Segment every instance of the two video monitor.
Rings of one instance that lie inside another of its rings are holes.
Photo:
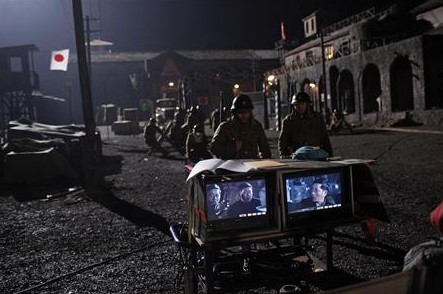
[[[304,233],[323,230],[353,218],[353,200],[351,166],[335,166],[330,168],[312,169],[294,169],[276,170],[244,174],[218,175],[202,175],[197,181],[198,183],[191,192],[194,194],[194,211],[198,211],[193,226],[193,234],[204,242],[214,240],[240,240],[252,237],[280,234]]]

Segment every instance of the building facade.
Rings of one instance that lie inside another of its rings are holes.
[[[443,37],[439,19],[442,2],[433,0],[434,5],[423,5],[407,13],[401,13],[395,5],[381,11],[374,8],[367,10],[331,25],[323,27],[319,21],[321,13],[316,12],[303,20],[305,33],[310,38],[307,42],[285,54],[283,67],[267,72],[265,77],[274,75],[279,87],[279,97],[282,105],[287,105],[292,95],[300,90],[311,94],[315,110],[323,112],[336,110],[346,112],[349,121],[366,125],[388,125],[411,114],[415,121],[427,124],[443,125]]]
[[[94,106],[98,107],[103,104],[113,104],[120,108],[136,108],[153,113],[154,102],[161,98],[175,98],[183,108],[199,105],[207,115],[220,105],[220,96],[224,100],[223,105],[229,107],[236,92],[262,92],[262,78],[265,72],[280,65],[276,50],[175,50],[155,52],[112,52],[100,51],[92,52],[91,65],[91,79],[93,102]],[[71,56],[70,61],[70,68],[65,76],[56,78],[64,78],[70,80],[72,84],[72,92],[74,113],[80,109],[79,101],[78,72],[76,68],[76,56]],[[45,88],[46,92],[52,93],[57,92],[63,95],[63,81],[56,82],[48,80],[46,86],[54,88]],[[148,112],[141,116],[149,116]]]

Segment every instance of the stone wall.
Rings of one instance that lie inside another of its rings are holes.
[[[379,47],[359,53],[332,60],[326,61],[326,76],[328,97],[327,106],[330,107],[331,86],[330,82],[329,69],[333,66],[337,67],[341,74],[345,69],[352,74],[355,97],[355,112],[348,115],[348,121],[355,123],[360,123],[366,125],[389,125],[394,122],[405,117],[406,112],[411,113],[414,120],[426,124],[439,125],[443,124],[442,113],[443,115],[443,109],[431,110],[425,110],[425,72],[426,70],[423,57],[424,47],[423,36],[419,36],[388,44]],[[391,107],[392,103],[391,86],[391,67],[396,58],[402,58],[409,61],[412,69],[412,85],[413,109],[409,110],[394,112]],[[303,68],[285,67],[279,71],[277,77],[279,82],[282,95],[282,99],[289,99],[291,94],[295,91],[300,91],[302,82],[307,79],[314,82],[318,85],[323,72],[321,63],[312,66]],[[363,113],[362,75],[365,68],[368,64],[373,64],[378,68],[380,75],[381,91],[381,111],[370,113]],[[314,98],[314,100],[320,97],[318,88],[310,93]],[[291,89],[291,84],[295,85]]]

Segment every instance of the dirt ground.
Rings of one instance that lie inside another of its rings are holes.
[[[122,159],[121,173],[105,177],[108,193],[99,199],[94,199],[80,190],[45,200],[47,191],[40,187],[0,187],[0,293],[182,293],[177,284],[181,266],[177,248],[169,235],[169,225],[186,221],[185,183],[186,175],[184,171],[185,158],[176,152],[166,158],[148,155],[141,136],[116,136],[104,137],[103,154]],[[408,249],[435,236],[428,220],[429,213],[443,197],[443,133],[427,133],[421,129],[417,132],[374,131],[360,130],[353,135],[341,134],[330,137],[336,155],[348,158],[376,159],[371,169],[391,221],[390,223],[376,222],[377,242],[369,244],[364,240],[359,224],[338,228],[334,241],[334,264],[343,274],[358,280],[370,280],[401,271],[404,255]],[[324,235],[311,239],[315,256],[324,260]],[[279,286],[269,284],[253,290],[253,293],[278,293]],[[276,156],[276,135],[269,133],[270,141],[274,156]]]

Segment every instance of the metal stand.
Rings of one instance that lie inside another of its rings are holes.
[[[310,248],[306,237],[305,242],[301,243],[301,236],[292,234],[282,235],[276,238],[270,238],[266,236],[258,240],[229,243],[221,242],[213,242],[203,245],[200,244],[192,237],[189,242],[186,225],[179,224],[169,227],[173,237],[180,250],[186,250],[189,254],[186,255],[187,260],[183,260],[184,281],[183,285],[186,294],[195,294],[199,293],[199,289],[208,294],[214,293],[218,293],[225,290],[222,282],[217,279],[222,279],[217,272],[216,267],[222,264],[225,259],[227,260],[226,264],[234,263],[229,258],[236,258],[236,262],[243,261],[243,275],[247,277],[253,277],[254,275],[250,275],[249,260],[256,259],[269,253],[279,255],[286,255],[290,252],[304,252],[304,257],[310,259],[309,254],[306,253],[306,248]],[[334,231],[330,230],[326,232],[326,266],[322,264],[322,270],[331,270],[333,267],[332,235]],[[222,256],[226,248],[239,247],[245,250]],[[288,240],[293,240],[292,246],[286,245],[280,247],[280,243],[283,239]],[[273,244],[271,249],[260,249],[258,243],[262,246],[267,246],[264,244]],[[300,276],[306,275],[302,268],[300,271]],[[239,273],[233,272],[232,275],[235,276]],[[315,265],[311,264],[312,270]],[[313,271],[309,272],[314,275]]]

